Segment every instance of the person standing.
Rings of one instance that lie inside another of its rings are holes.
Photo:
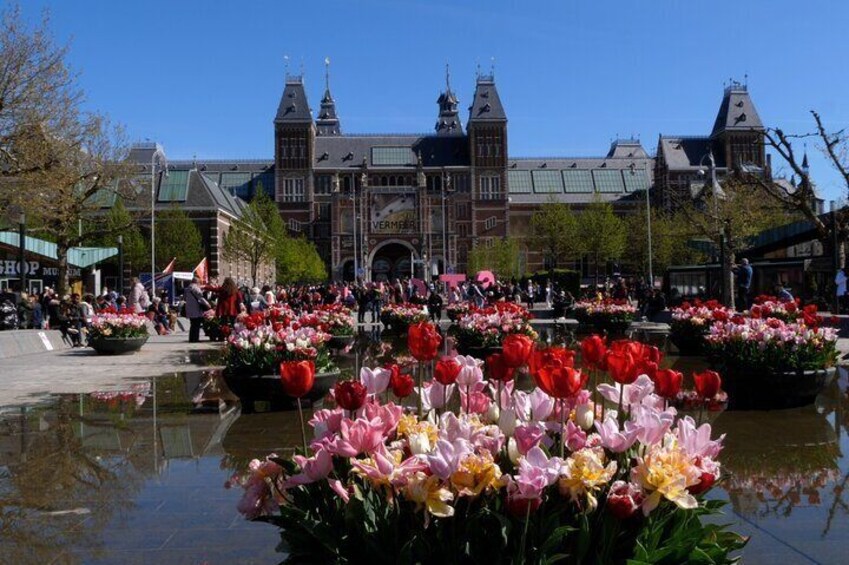
[[[184,289],[184,297],[186,315],[189,319],[190,323],[189,336],[189,343],[195,343],[200,341],[200,330],[204,312],[210,308],[209,304],[203,296],[202,292],[199,285],[200,279],[193,276],[191,284]]]
[[[133,277],[131,290],[127,300],[127,307],[135,313],[138,314],[145,312],[150,305],[150,300],[145,290],[144,286],[140,281],[138,277]]]
[[[440,294],[436,290],[435,288],[432,288],[427,302],[431,320],[437,323],[441,322],[443,304],[443,300]]]
[[[835,279],[836,291],[838,301],[839,309],[838,313],[842,313],[846,311],[847,293],[847,282],[849,282],[849,277],[847,277],[846,270],[842,268],[837,271]]]
[[[734,267],[733,271],[736,277],[737,297],[737,311],[744,311],[748,308],[749,292],[751,287],[753,275],[753,269],[749,263],[748,259],[743,258],[740,265]]]

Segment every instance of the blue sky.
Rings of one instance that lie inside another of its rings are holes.
[[[345,132],[431,132],[437,113],[436,98],[445,81],[445,64],[450,63],[452,86],[466,109],[473,90],[477,62],[487,72],[494,57],[496,81],[509,118],[509,151],[512,156],[576,156],[605,154],[613,137],[639,136],[650,153],[655,151],[658,134],[708,134],[718,109],[724,81],[748,77],[749,88],[764,123],[799,133],[813,129],[809,109],[818,109],[833,130],[849,126],[849,78],[840,62],[849,50],[849,2],[771,0],[743,1],[573,1],[382,0],[314,2],[193,0],[101,1],[27,0],[21,3],[25,18],[35,21],[44,7],[50,8],[53,30],[60,41],[71,40],[70,64],[78,71],[89,105],[124,125],[131,140],[160,140],[170,158],[270,158],[273,154],[272,121],[284,82],[284,55],[289,55],[291,72],[304,68],[311,105],[316,110],[323,90],[325,57],[331,57],[331,85]],[[812,143],[808,146],[813,175],[826,199],[844,197],[839,180]]]

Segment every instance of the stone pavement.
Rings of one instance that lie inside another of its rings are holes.
[[[134,379],[196,370],[208,367],[215,362],[215,352],[221,349],[221,344],[207,341],[189,344],[185,332],[164,336],[153,335],[142,349],[134,354],[113,356],[99,355],[91,348],[61,349],[28,355],[18,356],[0,361],[0,408],[15,405],[37,403],[49,394],[80,393],[95,390],[124,387]]]

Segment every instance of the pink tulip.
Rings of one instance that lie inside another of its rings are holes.
[[[714,459],[719,455],[725,435],[725,433],[716,440],[711,440],[711,425],[706,423],[697,428],[693,420],[690,416],[686,416],[678,421],[676,432],[680,447],[691,457],[708,457]]]
[[[462,387],[469,387],[475,385],[483,380],[483,374],[482,369],[483,361],[470,356],[457,355],[454,359],[461,367],[457,378],[456,383]]]
[[[284,484],[284,488],[289,488],[300,485],[309,484],[316,482],[327,477],[333,468],[331,455],[325,450],[319,450],[313,457],[307,458],[301,455],[297,455],[293,456],[293,460],[301,467],[301,473],[290,477]]]
[[[328,479],[328,483],[333,491],[347,504],[350,498],[350,494],[347,490],[343,485],[341,481],[337,479]]]
[[[426,413],[433,409],[440,409],[444,407],[446,402],[450,403],[452,397],[456,387],[454,384],[445,386],[436,381],[432,381],[425,384],[421,392],[416,386],[416,393],[421,395],[423,409]]]
[[[545,420],[550,416],[554,409],[555,404],[554,399],[537,387],[534,391],[529,394],[520,391],[515,393],[514,398],[515,398],[516,412],[520,419],[527,421],[533,421],[540,422]]]
[[[367,367],[363,367],[360,372],[359,381],[366,386],[368,395],[376,395],[382,393],[387,389],[392,372],[383,368],[377,368],[371,369]]]
[[[609,415],[603,422],[596,421],[595,426],[600,437],[602,446],[616,453],[620,453],[625,451],[631,447],[636,440],[640,429],[631,422],[626,421],[624,430],[620,430],[619,425],[615,417]]]
[[[545,427],[538,423],[534,424],[528,424],[517,426],[514,432],[514,438],[516,441],[517,449],[521,455],[526,455],[530,450],[538,445],[545,435]]]
[[[376,418],[380,418],[384,424],[383,435],[388,437],[395,430],[400,419],[403,414],[403,408],[391,402],[382,405],[374,402],[367,402],[363,407],[366,420],[372,420]]]
[[[341,425],[344,415],[342,409],[337,409],[331,410],[327,409],[323,409],[315,412],[312,419],[309,420],[309,425],[313,427],[315,437],[319,439],[323,438],[329,435],[335,434],[341,429]]]
[[[661,442],[665,434],[671,427],[674,421],[676,412],[674,408],[662,411],[643,405],[636,405],[631,407],[631,420],[639,430],[637,436],[638,441],[646,446],[655,444]]]
[[[566,447],[571,451],[576,451],[585,447],[587,439],[587,435],[580,427],[576,425],[571,420],[566,423],[565,433],[566,441],[565,439]]]
[[[473,452],[471,444],[467,441],[462,439],[458,439],[452,443],[444,440],[438,440],[435,450],[426,456],[427,461],[432,474],[444,480],[448,480],[454,472],[458,469],[460,464],[465,457]]]
[[[384,422],[379,418],[367,420],[361,418],[352,423],[348,420],[343,420],[341,425],[340,436],[333,440],[327,447],[327,451],[335,455],[343,457],[355,457],[361,453],[370,454],[382,446],[385,438],[383,434]]]

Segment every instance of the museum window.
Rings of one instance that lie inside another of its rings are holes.
[[[315,190],[315,195],[329,195],[332,193],[333,183],[333,177],[330,175],[319,175],[316,177]]]
[[[302,223],[297,220],[290,218],[287,223],[288,229],[293,232],[302,232]]]
[[[495,228],[497,224],[497,218],[493,216],[486,218],[484,226],[485,225],[485,230],[491,230]]]
[[[304,178],[285,178],[283,181],[283,187],[282,202],[300,202],[304,200]]]
[[[482,176],[480,179],[480,188],[479,192],[481,200],[495,200],[501,197],[500,177],[496,176]]]

